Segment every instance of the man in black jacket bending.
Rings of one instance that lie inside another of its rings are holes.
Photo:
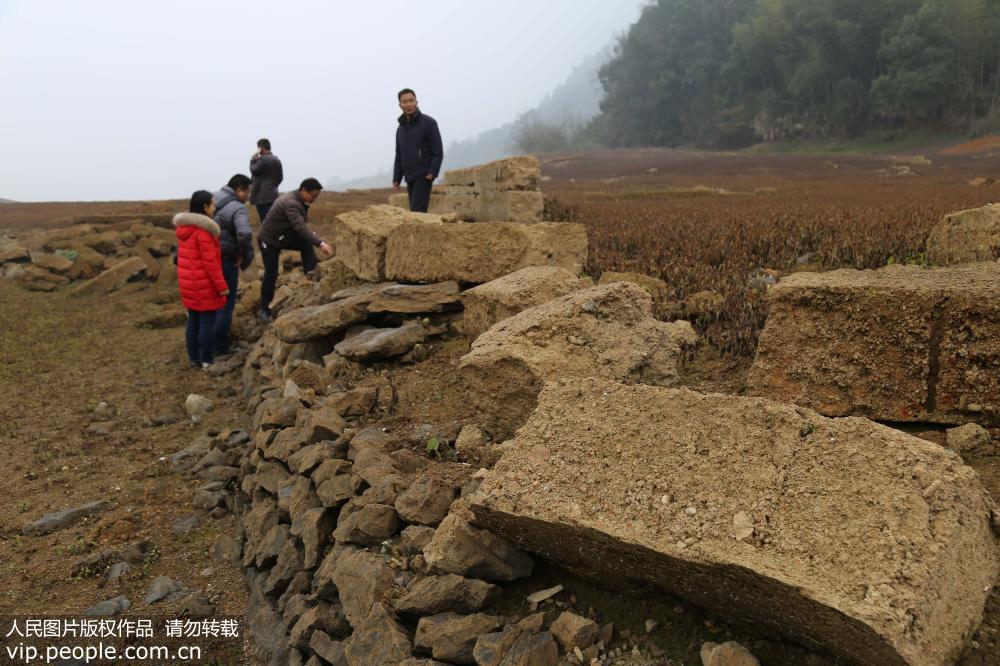
[[[437,123],[433,118],[419,111],[415,92],[407,87],[398,93],[399,106],[403,112],[398,121],[396,140],[393,188],[399,190],[401,181],[405,178],[409,197],[410,210],[416,212],[427,212],[433,183],[441,168],[443,157],[443,145]]]
[[[258,236],[258,240],[264,267],[261,290],[260,318],[266,321],[271,319],[270,304],[273,298],[278,277],[280,252],[285,248],[299,251],[305,273],[310,273],[318,266],[314,248],[320,248],[327,256],[332,255],[332,247],[311,229],[307,222],[309,208],[319,196],[322,189],[320,182],[314,178],[306,178],[301,184],[298,190],[280,195],[263,220]]]

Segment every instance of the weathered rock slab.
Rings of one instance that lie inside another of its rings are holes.
[[[94,501],[79,506],[47,514],[23,527],[22,533],[27,536],[37,536],[47,534],[72,524],[81,519],[102,511],[108,507],[109,503],[105,501]]]
[[[619,282],[578,291],[526,310],[501,322],[475,340],[469,353],[460,360],[460,372],[470,391],[470,397],[484,417],[484,424],[501,436],[513,432],[534,409],[537,394],[545,380],[575,377],[599,377],[623,381],[668,386],[676,381],[683,348],[695,337],[690,325],[685,322],[664,323],[652,318],[650,295],[636,285]]]
[[[367,315],[365,308],[367,302],[366,298],[354,297],[319,305],[298,308],[280,316],[274,321],[273,330],[280,340],[287,343],[298,343],[321,339],[344,330],[353,325],[364,320]]]
[[[605,581],[644,580],[738,621],[771,630],[856,663],[935,665],[953,663],[982,617],[985,600],[1000,567],[989,519],[989,500],[975,472],[948,450],[863,419],[830,420],[808,410],[763,400],[585,379],[549,383],[541,393],[537,410],[517,434],[510,449],[468,500],[477,524],[513,540],[518,546],[575,569],[601,576]],[[740,534],[733,518],[742,511],[750,518],[753,535]]]
[[[461,308],[460,288],[456,281],[449,281],[425,285],[390,284],[379,289],[372,294],[366,310],[371,313],[395,313],[402,314],[433,313]]]
[[[493,632],[499,627],[499,619],[495,616],[479,613],[471,615],[460,615],[453,613],[444,613],[436,615],[423,617],[418,622],[414,643],[416,648],[431,653],[434,658],[455,663],[466,664],[474,663],[473,650],[479,636]]]
[[[507,275],[477,286],[462,293],[462,301],[464,305],[463,330],[468,337],[476,338],[497,323],[527,309],[547,302],[575,291],[593,286],[590,278],[579,278],[575,273],[560,267],[550,266],[534,266],[521,269]]]
[[[457,515],[451,514],[444,519],[428,545],[424,549],[424,556],[433,571],[489,580],[514,580],[530,575],[533,565],[532,559],[512,545],[509,541],[490,532],[470,525]]]
[[[945,216],[931,231],[927,241],[928,260],[934,265],[942,266],[978,262],[995,262],[1000,256],[1000,205],[990,204],[979,208],[956,212]]]
[[[370,328],[348,337],[334,347],[335,351],[342,356],[352,361],[359,362],[366,362],[394,357],[404,354],[426,338],[426,330],[420,322],[411,322],[399,327],[387,328]]]
[[[396,666],[402,661],[412,656],[412,643],[409,634],[385,603],[376,603],[359,623],[352,622],[354,632],[346,649],[349,666]]]
[[[496,586],[481,580],[470,579],[451,574],[440,576],[428,576],[415,582],[408,587],[406,593],[394,602],[397,611],[418,616],[432,615],[445,612],[466,613],[474,613],[482,609],[491,598],[499,594],[500,589]]]
[[[557,223],[522,224],[509,222],[479,222],[475,223],[436,223],[399,225],[388,234],[385,251],[385,276],[391,279],[413,282],[437,282],[455,280],[462,282],[484,283],[528,266],[557,266],[577,272],[587,259],[587,239],[585,226],[579,224]]]
[[[410,212],[390,205],[375,205],[359,211],[350,211],[337,216],[334,222],[332,236],[337,258],[361,279],[374,282],[384,279],[385,271],[386,244],[390,232],[401,225],[440,221],[440,216]]]
[[[887,421],[963,424],[972,420],[989,426],[1000,423],[1000,264],[994,262],[935,269],[901,265],[866,271],[842,270],[819,274],[803,273],[787,277],[769,291],[769,315],[747,383],[750,394],[809,407],[827,416],[857,415]]]
[[[148,270],[144,262],[139,257],[131,257],[114,265],[97,276],[72,289],[71,294],[76,296],[90,294],[104,294],[118,289],[131,281],[144,277],[148,274]]]

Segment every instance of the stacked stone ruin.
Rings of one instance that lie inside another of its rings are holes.
[[[584,231],[576,225],[459,222],[451,215],[413,214],[387,205],[339,216],[334,232],[337,259],[321,263],[316,280],[300,279],[283,287],[275,301],[276,320],[248,353],[241,381],[253,421],[232,504],[242,513],[242,530],[232,556],[245,567],[252,594],[247,618],[263,663],[353,666],[452,663],[518,666],[590,662],[606,653],[611,630],[568,610],[552,622],[535,612],[513,617],[500,611],[496,599],[507,582],[527,576],[539,558],[606,581],[641,582],[671,592],[757,631],[777,635],[851,663],[942,665],[954,662],[981,620],[986,597],[997,576],[997,514],[978,477],[955,453],[861,418],[833,420],[789,401],[696,393],[676,387],[681,363],[698,338],[687,321],[658,321],[649,287],[614,280],[595,286],[579,273],[587,255]],[[457,369],[478,419],[455,435],[388,429],[380,424],[395,409],[395,388],[377,374],[381,363],[419,363],[437,343],[466,335],[473,343]],[[431,462],[429,434],[437,446],[493,443],[499,460],[489,471]],[[873,306],[890,297],[866,282],[843,290],[822,290],[827,316],[840,316],[837,304],[856,297]],[[807,328],[795,307],[821,307],[810,290],[774,308]],[[923,347],[903,344],[905,327],[890,322],[899,359],[909,359]],[[969,296],[954,316],[977,317],[984,306]],[[906,300],[908,317],[922,314],[921,291]],[[963,280],[971,291],[993,279],[973,275]],[[837,325],[843,340],[863,325]],[[794,339],[783,364],[796,365]],[[901,291],[910,274],[890,277]],[[883,326],[891,311],[874,309]],[[855,357],[847,350],[830,364]]]
[[[503,221],[525,223],[542,222],[544,207],[544,198],[539,188],[541,178],[539,161],[533,156],[518,156],[479,166],[449,171],[444,174],[442,184],[432,191],[428,212],[440,215],[454,215],[466,221]],[[390,195],[389,204],[409,211],[408,196],[404,193]]]
[[[13,280],[29,291],[52,291],[75,282],[71,292],[75,295],[105,294],[119,289],[134,281],[173,286],[176,282],[176,270],[170,258],[172,248],[176,243],[171,214],[144,214],[139,215],[86,216],[75,219],[73,225],[65,228],[31,234],[22,239],[0,239],[0,276]]]

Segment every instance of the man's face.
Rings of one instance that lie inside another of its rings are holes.
[[[399,105],[401,109],[406,116],[412,116],[416,111],[418,107],[417,104],[417,100],[414,94],[410,93],[406,93],[399,98]]]
[[[318,198],[320,194],[321,190],[310,191],[306,190],[300,190],[300,195],[303,200],[306,203],[310,205],[314,203]]]
[[[244,204],[248,201],[249,197],[249,188],[236,188],[235,193],[239,200]]]

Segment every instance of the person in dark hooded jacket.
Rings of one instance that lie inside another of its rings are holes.
[[[227,301],[216,317],[214,328],[214,350],[216,355],[226,355],[231,352],[230,333],[233,313],[236,301],[240,269],[244,270],[253,262],[254,254],[249,214],[245,205],[248,199],[251,180],[247,175],[236,174],[229,180],[228,184],[215,194],[216,210],[214,219],[220,228],[220,242],[222,271],[229,289]]]
[[[188,312],[186,335],[187,352],[192,367],[208,367],[213,361],[213,337],[216,312],[224,306],[229,290],[221,270],[219,235],[219,225],[211,218],[215,211],[215,203],[211,192],[200,190],[193,194],[189,203],[189,212],[176,214],[173,219],[178,243],[177,275],[179,289],[183,304]]]

